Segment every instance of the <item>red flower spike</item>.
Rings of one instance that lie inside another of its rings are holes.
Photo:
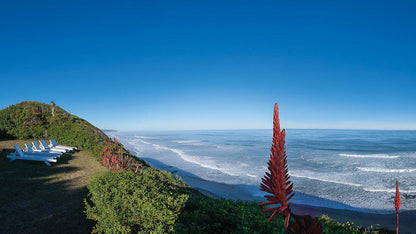
[[[399,184],[397,180],[396,179],[396,188],[395,203],[395,208],[398,213],[401,203],[400,197]]]
[[[400,197],[399,184],[397,179],[396,182],[396,191],[394,203],[395,203],[396,215],[396,234],[400,233],[399,232],[399,210],[401,203]]]
[[[290,217],[290,212],[289,201],[293,196],[293,185],[290,181],[290,177],[288,173],[287,161],[285,147],[285,130],[280,130],[280,126],[277,102],[274,107],[273,130],[273,138],[270,157],[268,164],[269,172],[266,172],[261,184],[261,190],[271,194],[264,197],[270,202],[267,202],[259,205],[261,206],[274,205],[281,205],[262,210],[265,212],[273,212],[269,220],[270,223],[278,213],[281,212],[285,220],[285,228],[288,228]]]

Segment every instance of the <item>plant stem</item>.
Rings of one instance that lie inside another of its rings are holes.
[[[400,233],[399,232],[399,214],[397,210],[396,211],[396,234]]]

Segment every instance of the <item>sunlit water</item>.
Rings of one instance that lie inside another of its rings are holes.
[[[416,209],[416,131],[375,131],[353,130],[292,130],[288,129],[286,143],[289,171],[297,195],[293,198],[293,202],[339,208],[385,210],[392,211],[395,188],[395,180],[399,179],[402,196],[402,209]],[[113,132],[108,134],[115,136],[130,150],[139,157],[150,158],[171,166],[187,171],[198,177],[208,180],[234,185],[244,189],[255,197],[260,197],[264,195],[259,190],[259,184],[266,170],[272,138],[272,130],[216,130],[214,131],[179,131],[157,132]]]

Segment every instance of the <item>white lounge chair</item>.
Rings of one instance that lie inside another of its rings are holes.
[[[66,152],[62,150],[54,150],[41,148],[39,144],[35,141],[36,142],[32,142],[33,147],[35,150],[44,151],[50,152],[53,153],[58,153],[62,154]]]
[[[63,149],[54,147],[49,147],[46,142],[47,141],[41,140],[39,142],[40,147],[42,150],[46,150],[55,151],[64,152],[64,153],[68,151],[67,149]]]
[[[55,139],[50,139],[50,144],[47,146],[52,147],[59,148],[68,149],[70,151],[76,150],[78,148],[74,147],[66,146],[62,145],[58,145],[58,144]]]
[[[14,146],[16,151],[15,153],[11,153],[6,157],[10,159],[11,163],[12,162],[17,159],[18,160],[38,161],[42,161],[43,162],[47,165],[50,166],[51,164],[49,163],[53,162],[57,162],[57,160],[52,157],[48,157],[36,155],[29,154],[27,153],[25,154],[17,144]]]
[[[25,143],[26,148],[23,151],[33,155],[46,156],[57,158],[59,158],[62,153],[56,152],[58,153],[55,153],[47,151],[33,150],[30,144],[29,143]]]

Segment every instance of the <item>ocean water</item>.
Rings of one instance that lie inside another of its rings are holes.
[[[416,210],[416,131],[378,131],[356,130],[311,130],[287,129],[286,146],[289,171],[296,195],[291,202],[295,203],[329,207],[378,212],[393,212],[393,203],[395,191],[395,180],[399,179],[402,198],[402,210]],[[272,138],[272,130],[203,130],[197,131],[135,132],[112,132],[107,134],[114,136],[121,142],[133,153],[151,162],[159,162],[168,167],[178,168],[189,173],[193,176],[209,181],[224,183],[245,191],[255,199],[261,199],[265,193],[259,192],[259,185],[267,167]]]

